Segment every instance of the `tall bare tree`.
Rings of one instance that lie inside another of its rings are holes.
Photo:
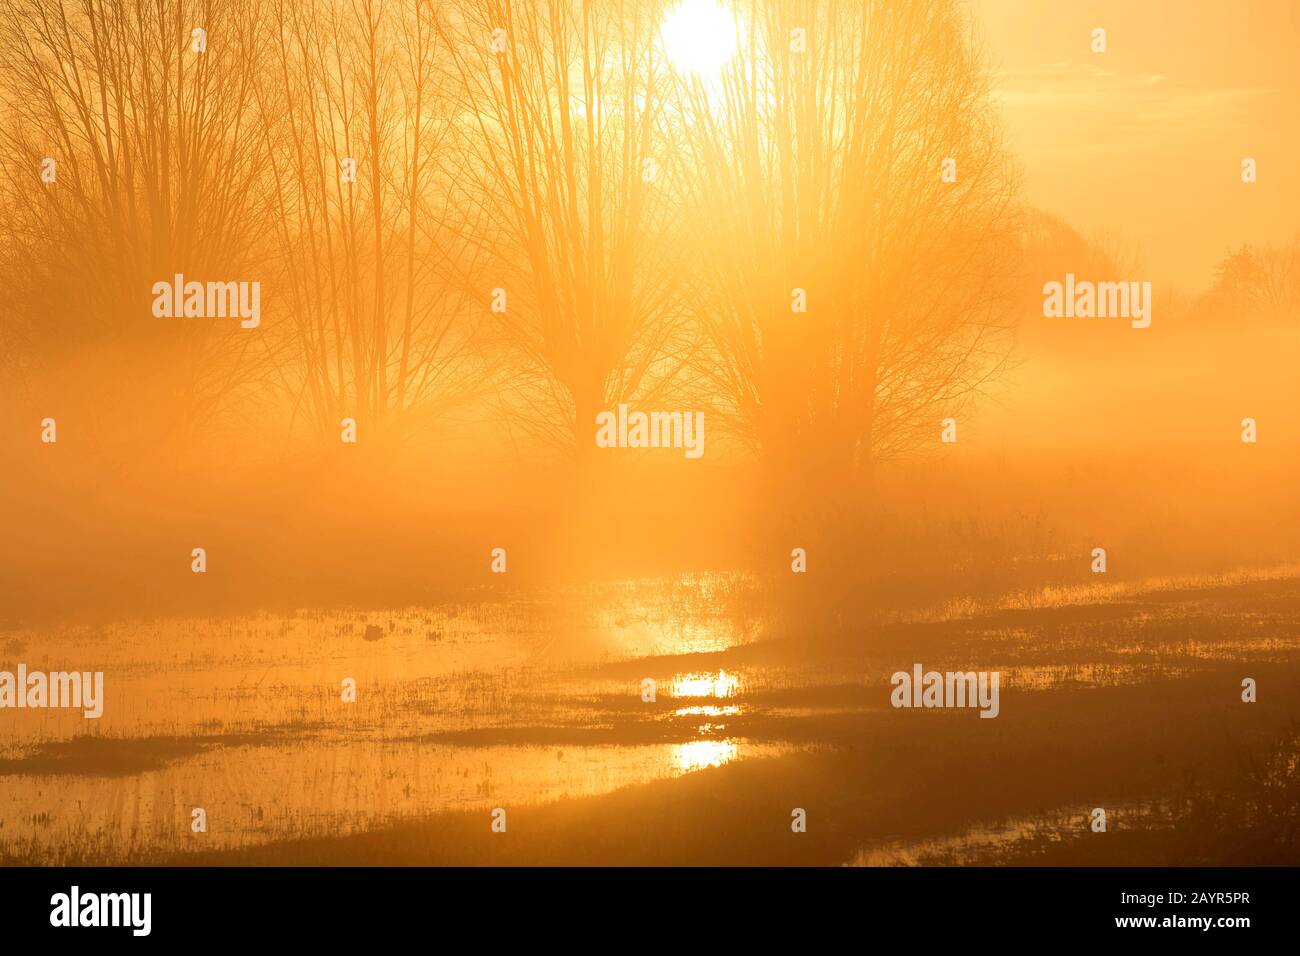
[[[760,455],[791,496],[835,503],[857,491],[875,463],[939,436],[941,418],[958,416],[968,398],[999,369],[1005,354],[1003,284],[1012,272],[1007,261],[1016,245],[1012,181],[970,35],[958,5],[950,0],[736,0],[737,53],[716,77],[686,74],[678,85],[693,187],[687,207],[696,219],[704,297],[696,305],[712,348],[703,374],[711,377],[721,414]],[[946,158],[955,161],[955,176],[944,176]]]
[[[5,101],[0,129],[0,198],[8,224],[0,271],[6,336],[35,365],[63,369],[63,407],[75,404],[101,425],[88,434],[130,441],[128,434],[167,432],[210,415],[263,370],[266,350],[235,323],[161,322],[151,314],[152,284],[180,273],[197,280],[257,279],[258,230],[265,213],[261,158],[249,145],[258,138],[252,95],[260,51],[261,4],[256,0],[5,0],[0,5],[0,96]]]
[[[475,280],[484,311],[490,310],[496,288],[505,292],[505,311],[490,314],[504,371],[500,385],[512,414],[532,433],[585,459],[594,445],[595,415],[622,400],[655,401],[671,384],[689,356],[682,313],[676,299],[680,244],[671,240],[675,211],[663,150],[664,95],[670,90],[657,30],[659,4],[627,0],[457,0],[444,33],[460,92],[459,149],[446,151],[457,162],[451,174],[461,186],[469,241],[479,250]]]
[[[283,310],[291,318],[298,362],[281,365],[281,378],[316,431],[336,441],[340,419],[351,416],[371,434],[402,440],[426,422],[427,416],[462,398],[473,383],[465,373],[469,341],[463,301],[445,280],[449,249],[460,241],[448,221],[449,188],[439,180],[438,150],[445,145],[449,119],[436,65],[439,5],[429,0],[399,5],[370,0],[275,1],[273,69],[258,98],[275,192],[274,218]]]

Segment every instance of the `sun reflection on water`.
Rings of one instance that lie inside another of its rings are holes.
[[[672,686],[672,697],[715,697],[724,698],[733,696],[739,689],[739,678],[733,674],[728,674],[724,669],[714,673],[695,673],[679,674],[674,678]]]
[[[735,742],[729,741],[700,740],[682,744],[674,745],[672,752],[672,764],[679,773],[686,773],[711,767],[718,767],[735,759],[738,755],[738,747]]]
[[[673,712],[675,716],[706,716],[710,717],[733,716],[742,713],[742,707],[735,705],[719,706],[709,705],[680,708]]]

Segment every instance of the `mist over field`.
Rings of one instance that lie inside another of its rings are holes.
[[[0,697],[0,861],[25,863],[1012,864],[1295,864],[1300,633],[1300,160],[1294,10],[1280,0],[1256,20],[1217,0],[1196,0],[1202,27],[1167,27],[1161,4],[1103,4],[1093,20],[1055,5],[943,0],[563,0],[0,1],[0,669],[103,674],[103,717]],[[890,699],[912,667],[1001,677],[996,719],[980,719],[966,705]],[[696,422],[699,455],[669,426],[651,442],[599,423],[628,412]],[[1076,317],[1075,283],[1097,284],[1094,314]],[[1069,288],[1069,317],[1051,315],[1049,284]],[[496,841],[488,813],[507,810],[513,842]]]

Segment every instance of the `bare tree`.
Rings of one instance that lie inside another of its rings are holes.
[[[464,302],[445,281],[448,246],[459,241],[448,223],[449,188],[438,180],[437,151],[444,146],[449,122],[436,65],[439,6],[431,0],[399,5],[370,0],[275,1],[274,70],[258,96],[274,190],[282,307],[291,320],[298,362],[280,366],[281,379],[319,435],[336,441],[340,418],[353,417],[374,436],[402,439],[470,391],[474,380],[465,372],[471,337],[464,325]]]
[[[247,144],[257,136],[252,94],[259,57],[261,3],[211,0],[5,0],[0,5],[0,94],[4,99],[0,198],[9,227],[0,262],[5,335],[33,367],[62,369],[64,406],[79,401],[84,413],[101,421],[94,434],[128,440],[127,432],[157,434],[209,417],[265,368],[263,344],[231,323],[159,322],[150,311],[152,284],[178,273],[201,280],[255,277],[258,226],[265,212],[260,160]]]
[[[1012,184],[967,26],[956,4],[947,0],[740,0],[735,5],[737,53],[716,78],[687,74],[680,81],[681,119],[691,157],[688,211],[695,215],[703,298],[696,305],[712,349],[702,373],[712,378],[720,415],[755,449],[790,496],[838,505],[868,477],[874,464],[939,437],[941,418],[958,416],[973,393],[998,372],[1006,353],[1003,291],[1017,239]]]
[[[1265,315],[1297,318],[1300,314],[1300,235],[1285,244],[1246,245],[1226,256],[1217,267],[1215,283],[1211,291],[1212,297],[1235,307],[1259,311]]]
[[[680,245],[670,240],[676,213],[662,149],[664,96],[670,87],[657,34],[658,4],[618,0],[458,0],[444,33],[460,94],[459,147],[445,153],[455,164],[448,173],[461,186],[459,205],[466,213],[466,242],[479,251],[472,279],[485,313],[493,306],[493,289],[505,292],[505,311],[490,313],[505,405],[528,432],[585,459],[594,446],[595,414],[623,400],[653,401],[669,387],[689,357],[686,326],[676,300]]]

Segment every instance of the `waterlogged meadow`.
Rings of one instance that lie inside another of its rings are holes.
[[[0,637],[0,666],[104,671],[104,711],[97,721],[59,709],[7,710],[0,754],[0,856],[5,862],[718,863],[906,864],[1092,860],[1123,863],[1140,851],[1162,862],[1234,862],[1240,852],[1296,863],[1297,759],[1294,717],[1300,713],[1300,568],[1031,592],[895,615],[853,629],[790,602],[758,580],[735,575],[702,575],[560,591],[466,593],[457,603],[371,611],[306,611],[213,619],[185,618],[6,633]],[[991,721],[963,708],[897,709],[890,705],[890,675],[920,662],[926,669],[999,672],[1001,712]],[[1108,832],[1093,833],[1089,814],[1105,807]],[[1240,699],[1247,676],[1257,681],[1258,702]],[[493,809],[506,810],[506,833],[491,830]],[[795,809],[806,812],[806,833],[790,828]]]

